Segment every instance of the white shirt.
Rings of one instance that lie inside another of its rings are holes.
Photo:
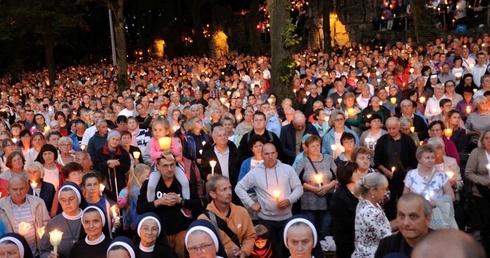
[[[473,76],[473,80],[475,84],[479,87],[480,87],[481,83],[481,77],[485,74],[487,66],[485,63],[483,66],[479,66],[479,65],[474,66],[472,70],[471,69],[471,73]]]
[[[229,178],[229,150],[228,146],[225,152],[221,152],[215,147],[214,146],[214,151],[216,155],[221,168],[221,172],[223,176],[225,176]]]

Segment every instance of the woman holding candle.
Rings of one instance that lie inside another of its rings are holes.
[[[25,158],[28,152],[31,147],[31,133],[29,132],[30,131],[25,129],[21,131],[19,135],[20,141],[17,142],[18,149],[19,148],[22,152]]]
[[[340,110],[343,111],[346,116],[346,122],[350,125],[352,130],[359,134],[360,134],[361,130],[360,130],[362,115],[361,111],[355,104],[355,95],[352,93],[348,92],[344,94],[343,99],[343,104]]]
[[[141,154],[141,149],[138,147],[131,145],[132,140],[132,136],[130,132],[128,131],[125,131],[121,132],[121,143],[120,143],[123,149],[127,151],[131,160],[131,166],[133,166],[137,164],[144,164],[143,156]]]
[[[25,156],[26,164],[33,163],[31,162],[35,161],[38,156],[41,149],[44,146],[45,142],[45,138],[43,134],[39,132],[35,132],[37,133],[32,134],[31,141],[31,148],[30,148]]]
[[[36,161],[28,165],[26,169],[28,178],[30,182],[30,187],[28,191],[28,194],[41,198],[45,202],[47,210],[50,211],[52,207],[54,197],[56,191],[54,186],[50,183],[43,180],[45,170],[42,164]]]
[[[482,132],[490,128],[490,110],[488,106],[488,101],[486,97],[482,96],[475,97],[473,102],[477,109],[476,112],[471,113],[468,117],[465,124],[466,127],[469,132],[468,134],[469,138],[470,136],[468,149],[471,150],[477,147],[478,140]]]
[[[14,151],[7,156],[6,165],[8,169],[1,174],[0,173],[0,177],[1,179],[10,180],[14,175],[23,174],[21,175],[26,175],[24,168],[25,161],[24,158],[20,152],[16,151]]]
[[[457,110],[452,110],[448,112],[448,113],[445,120],[445,128],[451,130],[451,134],[450,139],[455,145],[459,153],[465,153],[468,143],[468,138],[466,132],[466,130],[462,121],[461,116]]]
[[[370,125],[371,126],[369,121],[371,117],[371,115],[375,114],[378,115],[381,120],[381,126],[383,126],[386,119],[390,117],[391,116],[390,111],[389,109],[382,105],[378,96],[373,96],[370,100],[370,105],[364,109],[363,108],[362,115],[362,120],[361,129],[365,130],[366,129],[370,128]]]
[[[459,112],[463,121],[466,121],[468,116],[475,110],[476,110],[476,106],[474,104],[473,100],[473,96],[474,92],[469,88],[465,88],[463,92],[463,100],[462,100],[458,103],[457,104],[455,109]]]
[[[43,164],[44,169],[44,173],[43,180],[52,184],[53,184],[56,190],[65,182],[64,178],[61,172],[62,166],[58,163],[56,161],[58,157],[58,150],[54,146],[49,144],[45,144],[41,149],[39,154],[35,161],[39,162],[39,163]]]
[[[68,258],[75,243],[83,239],[86,235],[81,226],[82,222],[81,219],[82,211],[80,207],[84,208],[87,205],[80,189],[76,184],[67,181],[60,189],[57,194],[59,202],[61,205],[63,212],[49,220],[44,230],[44,234],[41,236],[40,258],[56,258],[58,254],[60,258]],[[57,253],[54,252],[49,233],[56,229],[64,233],[63,234],[60,243],[57,247]]]
[[[136,257],[141,258],[156,258],[165,257],[172,258],[177,257],[174,251],[170,246],[168,242],[167,237],[160,223],[159,217],[154,213],[146,213],[142,215],[137,227],[137,234],[139,238],[136,242],[138,246],[136,253]]]
[[[433,88],[434,93],[432,97],[430,97],[427,101],[427,105],[426,105],[424,114],[425,116],[429,121],[430,122],[434,121],[434,118],[441,113],[441,108],[439,104],[442,99],[446,99],[447,98],[444,93],[444,86],[441,84],[436,84]]]
[[[243,135],[244,135],[253,129],[253,111],[249,110],[245,110],[244,112],[243,121],[239,123],[236,127],[235,131],[240,134]],[[237,116],[237,120],[242,120],[240,119],[239,119]]]
[[[368,114],[369,118],[368,118],[367,122],[369,125],[369,129],[363,132],[360,138],[360,144],[362,144],[369,148],[373,149],[374,151],[374,147],[376,142],[382,135],[387,134],[386,130],[382,129],[383,124],[382,123],[382,117],[375,113],[373,114]]]
[[[34,119],[32,127],[29,130],[31,134],[33,134],[37,132],[39,132],[43,134],[47,133],[49,130],[49,128],[46,123],[45,120],[44,116],[42,114],[38,113],[39,114],[34,115]]]
[[[193,117],[188,120],[188,132],[184,138],[183,145],[183,155],[188,159],[194,161],[198,164],[201,164],[201,159],[203,147],[207,143],[212,143],[212,140],[208,134],[204,133],[203,128],[204,128],[202,119],[198,117]]]
[[[357,258],[374,257],[374,255],[381,239],[390,236],[394,226],[391,226],[383,210],[379,204],[384,198],[388,188],[388,181],[384,175],[377,173],[371,173],[363,177],[360,177],[354,186],[354,195],[360,199],[360,200],[356,208],[355,223],[355,237],[354,242],[355,248],[352,257]]]
[[[144,181],[147,179],[150,172],[150,167],[145,164],[137,164],[134,168],[130,169],[128,177],[128,183],[127,187],[121,190],[118,197],[118,208],[122,211],[123,219],[124,230],[130,230],[134,231],[136,228],[136,223],[138,216],[136,210],[137,199],[140,193],[140,189]]]
[[[462,76],[466,73],[466,69],[463,65],[462,67],[463,61],[463,60],[461,56],[458,55],[453,58],[453,63],[454,65],[451,71],[453,74],[456,80],[455,84],[459,85],[461,81]],[[457,92],[460,94],[463,94],[459,92]]]
[[[465,171],[466,178],[473,184],[472,189],[472,194],[475,205],[475,210],[480,218],[481,224],[480,232],[481,236],[481,242],[487,253],[490,253],[490,220],[487,218],[490,218],[490,162],[488,158],[490,154],[490,130],[486,130],[481,133],[481,136],[478,142],[478,147],[473,150],[469,156]]]
[[[432,205],[441,207],[445,205],[447,206],[449,212],[445,214],[446,219],[442,224],[435,224],[435,216],[432,217],[431,225],[430,227],[434,229],[443,227],[450,228],[455,226],[457,228],[454,216],[453,202],[455,198],[448,175],[443,171],[439,171],[435,165],[435,149],[432,145],[426,144],[418,147],[416,153],[416,157],[418,161],[418,167],[407,172],[404,182],[405,184],[403,193],[416,193],[425,197]]]
[[[340,139],[343,133],[346,132],[353,134],[356,140],[355,142],[357,148],[359,141],[357,134],[352,130],[348,128],[345,124],[345,119],[346,119],[345,115],[342,111],[338,110],[334,110],[331,115],[329,121],[330,129],[326,133],[323,138],[322,145],[322,153],[327,154],[335,158],[342,152],[340,146]]]
[[[298,162],[295,170],[302,182],[304,193],[301,197],[301,214],[306,215],[309,220],[318,226],[318,234],[321,240],[330,234],[330,226],[331,218],[326,196],[336,186],[335,176],[334,172],[338,169],[330,155],[321,154],[321,138],[312,134],[305,142],[308,151],[306,156]]]
[[[473,79],[473,75],[471,73],[468,73],[464,74],[463,78],[459,84],[456,87],[455,91],[459,94],[463,94],[464,90],[464,89],[468,88],[475,92],[478,90],[478,86],[474,83]]]
[[[34,258],[31,249],[29,245],[26,241],[24,237],[16,233],[7,233],[0,238],[0,254],[2,257],[23,258]]]
[[[86,234],[85,239],[76,243],[71,250],[68,257],[73,258],[84,258],[88,257],[97,258],[106,258],[107,249],[110,246],[111,240],[108,236],[107,238],[102,231],[106,223],[106,218],[103,212],[100,208],[93,206],[88,206],[81,214],[81,219],[82,225]]]

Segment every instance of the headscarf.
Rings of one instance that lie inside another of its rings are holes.
[[[1,244],[7,241],[13,242],[17,247],[19,251],[20,257],[27,258],[33,258],[33,255],[30,247],[25,238],[20,235],[16,233],[7,233],[0,238],[0,244]]]
[[[307,219],[301,216],[297,215],[292,217],[291,218],[286,225],[284,229],[283,238],[284,243],[287,249],[288,247],[287,238],[287,234],[290,227],[297,223],[303,223],[307,225],[311,229],[313,236],[313,242],[314,240],[313,249],[316,245],[318,240],[318,238],[315,226]]]
[[[112,247],[120,246],[124,248],[129,254],[130,258],[136,258],[135,248],[131,240],[127,237],[123,236],[118,236],[120,237],[116,237],[111,243],[107,250],[107,257]]]
[[[188,245],[188,241],[189,237],[193,232],[198,231],[203,231],[207,233],[211,238],[212,239],[217,251],[216,255],[220,257],[227,257],[225,250],[223,246],[223,245],[218,238],[218,234],[216,230],[212,224],[207,220],[198,219],[191,223],[186,234],[185,239],[185,244],[186,248]]]

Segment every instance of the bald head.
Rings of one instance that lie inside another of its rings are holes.
[[[299,111],[295,111],[292,122],[293,126],[294,127],[296,131],[300,131],[304,130],[306,123],[306,119],[305,115],[301,112]]]
[[[450,257],[457,258],[482,258],[486,257],[483,248],[480,243],[479,243],[469,235],[461,231],[453,229],[442,229],[433,231],[420,240],[414,247],[411,258],[425,258],[423,257],[440,258]]]
[[[400,135],[400,123],[398,118],[396,117],[391,117],[386,120],[386,124],[385,124],[389,135],[394,138],[398,138]]]

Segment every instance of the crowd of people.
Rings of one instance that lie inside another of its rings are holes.
[[[12,257],[257,257],[323,257],[330,236],[334,237],[336,257],[383,257],[395,253],[403,257],[427,257],[431,246],[440,246],[438,252],[462,253],[464,257],[486,257],[482,245],[490,255],[490,72],[488,51],[489,36],[455,38],[450,35],[416,47],[412,41],[385,44],[379,41],[372,45],[353,44],[348,48],[337,48],[330,53],[309,49],[294,55],[297,67],[290,88],[290,98],[281,98],[272,92],[270,58],[235,54],[219,58],[185,57],[129,64],[130,88],[117,94],[118,68],[106,64],[72,67],[61,70],[54,85],[50,85],[46,71],[22,74],[21,78],[4,77],[1,81],[0,132],[1,147],[0,164],[0,254]],[[457,239],[458,245],[445,246],[436,235],[442,231],[447,239]],[[470,228],[481,244],[461,230]]]

